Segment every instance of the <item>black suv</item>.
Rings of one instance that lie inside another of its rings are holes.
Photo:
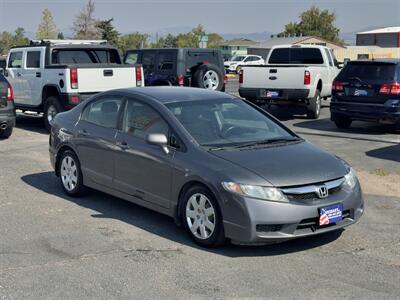
[[[163,86],[167,85],[176,86],[186,86],[203,88],[220,91],[225,91],[225,74],[223,58],[220,50],[212,49],[188,48],[165,48],[161,49],[146,49],[128,50],[125,55],[124,62],[128,64],[142,64],[144,71],[145,86]]]
[[[348,62],[333,82],[332,87],[332,96],[330,108],[331,114],[331,120],[336,124],[338,128],[349,128],[353,120],[358,120],[376,122],[390,125],[399,131],[400,127],[400,60],[376,59],[378,60],[361,60]]]
[[[13,129],[15,125],[16,116],[15,107],[13,99],[13,91],[11,86],[2,74],[0,74],[0,139],[5,139],[10,137],[12,133]]]

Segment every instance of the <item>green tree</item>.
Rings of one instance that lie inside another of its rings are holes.
[[[198,47],[199,41],[198,42],[198,37],[202,35],[205,35],[205,31],[203,26],[202,25],[198,25],[189,32],[184,34],[178,34],[177,39],[177,46],[180,47]]]
[[[312,6],[311,8],[304,12],[300,15],[300,21],[297,23],[291,22],[285,26],[285,31],[279,35],[293,35],[316,36],[325,39],[329,41],[339,43],[343,43],[339,36],[340,31],[335,25],[336,16],[334,12],[329,12],[329,10],[321,10],[315,6]]]
[[[129,49],[134,49],[145,48],[149,45],[148,40],[150,36],[145,33],[136,32],[128,34],[127,34],[120,37],[119,40],[118,45],[122,52],[124,52]]]
[[[11,47],[16,46],[26,45],[29,43],[29,39],[25,37],[25,31],[22,27],[18,27],[14,32],[15,33],[5,32],[7,31],[0,32],[0,54],[7,54],[7,53]]]
[[[114,27],[112,23],[114,19],[112,17],[111,19],[100,21],[97,22],[96,26],[99,30],[101,35],[101,39],[107,40],[110,44],[117,45],[118,43],[120,34],[119,33]]]
[[[39,39],[55,39],[57,36],[58,31],[51,12],[51,11],[47,8],[43,10],[42,15],[42,19],[39,25],[36,33],[36,37]]]
[[[57,39],[62,40],[64,40],[64,34],[61,32],[60,31],[57,35]]]
[[[209,33],[208,36],[208,40],[207,47],[210,48],[218,48],[218,47],[224,40],[224,38],[218,34],[216,33]]]
[[[152,44],[152,48],[171,48],[178,47],[177,42],[177,37],[171,34],[168,34],[164,37],[159,38],[158,42]]]
[[[94,0],[89,0],[86,5],[78,15],[77,15],[73,24],[73,29],[75,39],[99,39],[101,35],[99,29],[96,27],[97,21],[94,16],[95,6]]]

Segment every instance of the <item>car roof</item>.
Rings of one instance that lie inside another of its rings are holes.
[[[178,87],[160,86],[158,87],[149,87],[135,88],[121,89],[117,90],[117,91],[134,96],[136,95],[145,96],[149,97],[155,100],[164,104],[180,102],[197,101],[211,100],[226,99],[233,99],[236,97],[222,92],[212,91],[205,89],[200,88]]]
[[[129,49],[125,52],[140,51],[181,51],[179,50],[186,51],[207,52],[215,52],[215,51],[219,52],[221,50],[214,48],[142,48],[140,49]]]
[[[376,59],[363,59],[351,61],[347,62],[350,63],[361,63],[366,62],[371,63],[375,62],[382,63],[389,63],[398,64],[400,63],[400,59],[396,58],[378,58]]]

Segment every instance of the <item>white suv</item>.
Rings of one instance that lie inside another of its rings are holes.
[[[229,61],[225,61],[224,63],[225,69],[226,67],[227,72],[234,72],[239,73],[240,70],[242,66],[253,65],[263,65],[265,64],[265,60],[260,56],[256,55],[235,55]]]

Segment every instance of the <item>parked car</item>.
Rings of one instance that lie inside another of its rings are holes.
[[[220,91],[225,91],[225,75],[221,51],[214,49],[186,48],[176,48],[172,49],[146,49],[128,50],[125,55],[124,62],[128,64],[138,63],[143,65],[145,82],[145,86],[179,86],[196,87]]]
[[[321,106],[321,99],[331,96],[332,83],[339,71],[337,62],[331,49],[322,46],[308,45],[287,45],[285,46],[276,46],[271,49],[267,58],[267,65],[263,66],[246,66],[242,68],[239,80],[240,83],[239,94],[250,101],[259,105],[265,104],[282,106],[295,105],[305,107],[309,118],[315,119],[319,118]]]
[[[14,89],[15,102],[17,109],[24,111],[43,112],[46,128],[50,130],[50,124],[56,114],[69,109],[93,95],[100,92],[115,88],[143,86],[142,75],[142,68],[138,66],[129,66],[122,63],[118,50],[102,41],[64,40],[33,41],[29,46],[15,47],[9,51],[7,62],[6,76]]]
[[[363,214],[363,201],[361,189],[355,173],[344,161],[305,141],[263,110],[247,102],[224,93],[192,88],[159,87],[115,90],[97,95],[68,112],[57,115],[50,136],[50,160],[65,192],[71,196],[78,196],[88,187],[94,188],[173,217],[178,223],[182,223],[195,242],[203,246],[218,246],[227,238],[237,243],[260,243],[283,240],[329,232],[355,223]]]
[[[16,115],[14,103],[13,98],[13,90],[11,86],[2,74],[0,74],[0,139],[6,139],[10,137],[13,131],[15,125]]]
[[[260,56],[256,55],[235,55],[229,60],[224,62],[225,69],[229,72],[234,72],[239,73],[239,72],[243,66],[254,65],[263,65],[265,64],[265,60]]]
[[[400,59],[377,59],[367,61],[363,60],[355,61],[349,61],[344,68],[339,74],[333,83],[332,90],[332,98],[330,107],[331,115],[331,120],[335,123],[338,128],[349,128],[353,120],[358,120],[374,122],[389,125],[395,129],[400,130]]]
[[[0,74],[4,74],[5,73],[6,65],[6,57],[0,56]]]

